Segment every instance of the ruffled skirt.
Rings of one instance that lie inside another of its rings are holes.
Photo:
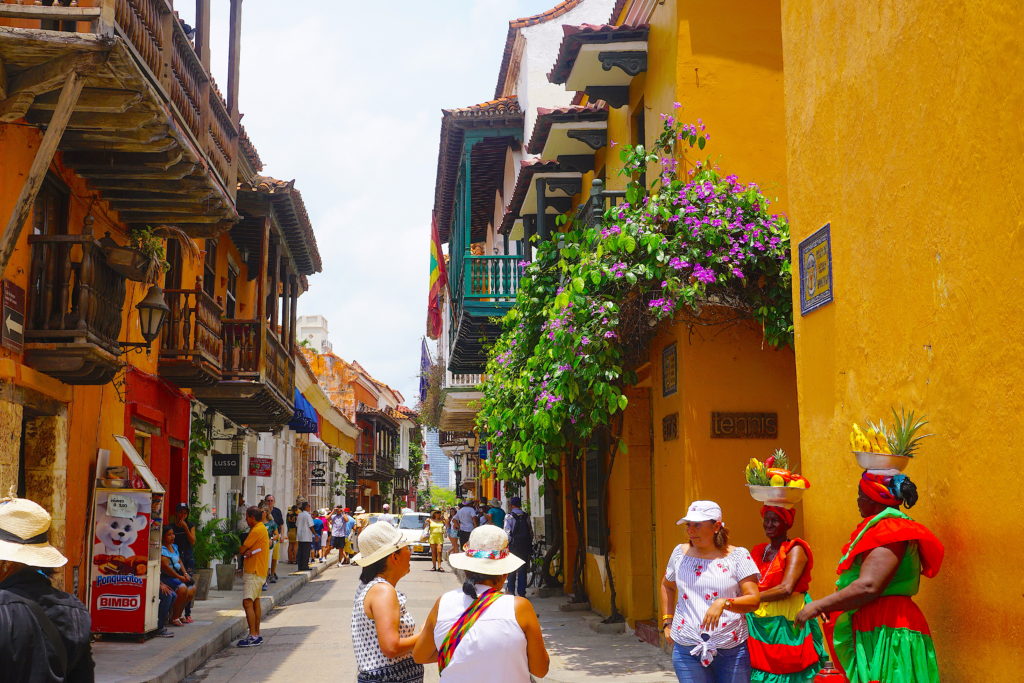
[[[807,594],[799,593],[780,601],[762,603],[758,610],[747,615],[749,635],[748,644],[752,669],[751,681],[759,683],[801,683],[812,680],[821,668],[824,655],[821,631],[816,620],[809,621],[801,630],[795,627],[795,616],[810,599]]]

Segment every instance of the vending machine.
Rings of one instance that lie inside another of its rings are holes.
[[[89,601],[93,633],[135,635],[142,636],[156,630],[158,614],[164,489],[128,439],[117,434],[115,438],[123,450],[127,460],[126,466],[115,468],[98,467],[91,526],[92,544]]]

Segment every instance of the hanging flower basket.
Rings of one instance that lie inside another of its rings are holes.
[[[159,265],[140,251],[132,247],[113,245],[104,245],[104,249],[107,265],[129,280],[146,283],[151,281],[154,271],[159,273]]]

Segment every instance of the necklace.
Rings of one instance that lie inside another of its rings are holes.
[[[775,558],[777,556],[779,549],[776,549],[773,544],[769,543],[763,552],[762,556],[762,560],[764,564],[768,564],[770,560]],[[770,551],[773,551],[770,558],[769,555]],[[780,546],[781,549],[781,543]]]

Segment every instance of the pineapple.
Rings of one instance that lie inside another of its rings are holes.
[[[923,417],[918,418],[914,411],[906,412],[902,407],[897,415],[896,409],[892,409],[894,420],[891,429],[884,432],[890,454],[913,457],[923,439],[933,435],[917,433],[928,423]]]
[[[780,469],[789,470],[789,463],[788,456],[783,449],[777,449],[772,453],[773,461],[773,467]]]

